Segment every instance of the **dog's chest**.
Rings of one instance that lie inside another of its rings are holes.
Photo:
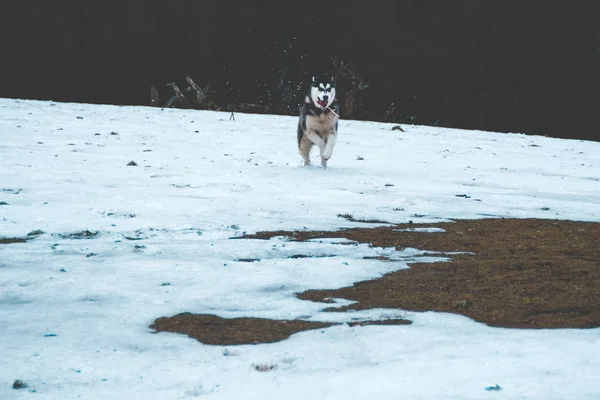
[[[331,132],[335,132],[335,129],[337,121],[337,116],[331,112],[326,114],[314,115],[307,117],[306,121],[306,125],[308,130],[312,130],[321,135],[327,134]]]

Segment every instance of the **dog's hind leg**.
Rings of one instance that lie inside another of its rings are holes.
[[[304,167],[310,165],[310,159],[309,157],[313,144],[306,136],[303,136],[299,142],[299,149],[300,153],[303,158]]]

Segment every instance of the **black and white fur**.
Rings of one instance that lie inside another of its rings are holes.
[[[331,158],[336,141],[338,129],[338,115],[335,110],[336,100],[336,91],[333,79],[328,79],[324,80],[313,77],[309,91],[301,110],[298,128],[298,145],[300,153],[303,158],[304,165],[310,165],[310,160],[309,156],[313,145],[317,145],[320,151],[321,163],[325,169],[327,166],[327,161]]]

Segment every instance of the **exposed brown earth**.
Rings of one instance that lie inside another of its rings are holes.
[[[26,238],[0,238],[0,244],[4,244],[21,243],[27,242],[28,239]]]
[[[275,320],[256,318],[236,318],[228,319],[208,314],[199,314],[184,313],[169,317],[158,318],[150,327],[158,332],[162,331],[185,334],[200,341],[205,344],[218,345],[233,345],[267,343],[285,340],[292,334],[307,330],[324,328],[334,325],[334,323],[305,321],[301,320]],[[407,324],[411,322],[403,320],[390,320],[383,323],[390,324]],[[349,325],[380,324],[379,320],[374,322],[356,322]]]
[[[267,239],[276,236],[288,236],[291,240],[300,241],[317,238],[340,237],[381,247],[394,247],[400,250],[408,247],[437,252],[461,254],[448,254],[452,261],[436,263],[412,263],[409,268],[393,272],[375,280],[357,283],[353,286],[334,290],[312,290],[297,294],[300,299],[327,303],[329,298],[344,298],[358,302],[347,307],[327,310],[339,312],[377,308],[393,308],[414,311],[434,311],[456,313],[496,327],[525,328],[591,328],[600,326],[600,223],[527,219],[488,219],[484,220],[465,220],[434,224],[405,224],[374,228],[348,229],[336,232],[306,231],[289,232],[285,231],[261,232],[244,238]],[[154,329],[187,334],[209,344],[234,344],[271,342],[281,340],[298,331],[325,327],[332,324],[301,321],[278,321],[250,318],[228,320],[209,315],[199,316],[182,314],[169,318],[161,318],[152,325]],[[403,228],[441,228],[446,232],[397,231]]]
[[[340,232],[262,232],[249,237],[265,239],[274,236],[288,236],[299,241],[324,237],[343,237],[363,243],[384,247],[395,247],[400,250],[409,247],[431,251],[464,253],[451,255],[451,262],[412,264],[410,268],[388,274],[379,279],[358,283],[351,287],[334,290],[313,290],[298,294],[301,299],[319,301],[329,298],[343,298],[359,302],[343,309],[361,310],[375,308],[396,308],[415,311],[436,311],[462,314],[491,326],[521,328],[588,328],[600,326],[600,223],[527,219],[488,219],[484,220],[468,220],[426,225],[409,224],[369,229],[364,228],[344,230]],[[445,229],[445,233],[408,232],[396,230],[417,227],[433,227]]]
[[[198,340],[204,344],[227,345],[269,343],[282,341],[286,339],[295,333],[315,329],[327,328],[336,324],[327,322],[315,322],[299,320],[276,320],[260,318],[222,318],[215,315],[182,313],[169,317],[163,317],[156,320],[150,327],[158,332],[166,332],[181,333]],[[350,326],[363,325],[399,325],[410,324],[410,321],[400,320],[389,320],[387,321],[374,321],[352,322]]]
[[[150,327],[158,332],[162,331],[185,334],[200,341],[205,344],[220,345],[232,345],[266,343],[275,342],[287,339],[292,334],[306,330],[330,327],[332,323],[313,322],[298,320],[273,320],[257,318],[236,318],[228,319],[208,314],[199,314],[183,313],[170,317],[163,317],[156,320]]]

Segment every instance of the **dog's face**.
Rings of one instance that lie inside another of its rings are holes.
[[[313,76],[311,83],[310,94],[309,92],[310,99],[315,105],[323,109],[327,108],[334,102],[336,93],[334,84],[333,79],[318,79]]]

